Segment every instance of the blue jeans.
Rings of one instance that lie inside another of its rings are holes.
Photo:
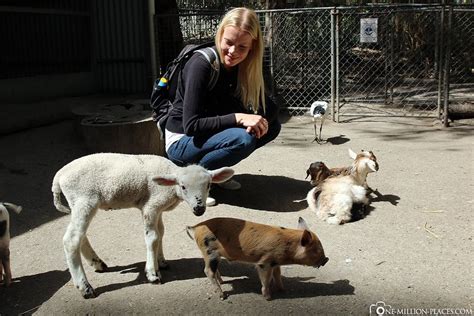
[[[252,152],[268,143],[276,138],[281,130],[281,124],[276,120],[270,124],[268,132],[258,140],[254,135],[247,133],[245,128],[240,127],[230,128],[209,136],[185,136],[170,146],[167,153],[169,159],[179,166],[183,166],[191,164],[198,164],[209,170],[214,170],[223,167],[229,167],[234,165],[249,156]]]

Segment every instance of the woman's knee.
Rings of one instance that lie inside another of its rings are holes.
[[[256,138],[255,136],[250,134],[243,128],[233,128],[228,131],[230,132],[228,138],[228,147],[243,148],[254,148],[256,144]]]

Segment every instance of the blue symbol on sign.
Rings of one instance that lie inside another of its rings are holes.
[[[374,28],[373,30],[372,26],[367,26],[364,31],[365,34],[369,36],[371,36],[374,32]]]

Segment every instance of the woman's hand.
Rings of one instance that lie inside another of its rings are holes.
[[[253,134],[258,138],[263,137],[268,131],[268,122],[265,118],[260,115],[253,114],[235,113],[237,124],[242,125],[246,128],[247,132]]]

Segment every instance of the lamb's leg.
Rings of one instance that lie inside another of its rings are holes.
[[[2,263],[5,273],[4,285],[8,287],[11,283],[12,275],[11,277],[10,258],[10,252],[8,248],[6,251],[6,253],[2,259]]]
[[[158,249],[161,237],[160,233],[157,230],[158,223],[157,223],[159,215],[152,209],[144,209],[143,212],[144,227],[146,248],[147,250],[147,258],[146,262],[145,271],[148,281],[152,283],[162,283],[162,277],[159,270],[157,249]]]
[[[271,300],[271,296],[270,283],[272,279],[272,274],[273,268],[269,265],[261,264],[257,264],[257,269],[261,283],[262,287],[261,289],[262,293],[266,300]]]
[[[1,255],[0,258],[0,285],[3,281],[3,265]]]
[[[108,268],[106,264],[101,260],[93,249],[87,237],[88,236],[84,236],[82,240],[81,248],[81,252],[84,257],[90,266],[94,267],[95,271],[98,272],[103,272],[107,271]]]
[[[164,257],[163,248],[163,237],[165,229],[164,226],[162,218],[162,212],[160,212],[158,216],[157,225],[157,230],[159,234],[160,237],[159,237],[156,250],[155,250],[158,255],[158,262],[159,268],[163,269],[167,269],[169,266],[167,262]]]
[[[77,207],[72,210],[71,221],[63,238],[64,249],[67,263],[75,286],[79,289],[84,298],[92,298],[96,297],[96,293],[88,281],[83,268],[80,252],[82,240],[85,235],[89,223],[96,211],[91,209]]]

